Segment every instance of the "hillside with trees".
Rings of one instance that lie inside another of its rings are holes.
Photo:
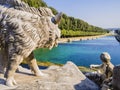
[[[88,23],[80,19],[75,18],[70,16],[67,16],[64,12],[61,22],[59,24],[59,28],[60,28],[62,33],[62,37],[75,37],[84,36],[88,36],[99,35],[104,34],[108,32],[109,31],[102,28],[88,24]],[[54,8],[52,7],[48,7],[46,3],[42,0],[21,0],[29,4],[30,6],[38,8],[39,7],[46,7],[50,8],[55,15],[59,12]]]

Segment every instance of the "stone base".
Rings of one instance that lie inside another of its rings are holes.
[[[0,78],[1,83],[0,84],[0,90],[2,90],[6,88],[6,89],[10,88],[8,89],[14,88],[16,90],[99,90],[99,87],[94,83],[84,76],[84,74],[78,69],[76,65],[71,62],[67,62],[67,64],[65,64],[65,65],[61,67],[57,66],[51,66],[47,69],[45,70],[41,70],[45,75],[46,76],[38,77],[37,77],[32,74],[31,74],[30,70],[26,69],[21,67],[20,72],[15,74],[15,80],[17,81],[18,85],[15,87],[8,87],[5,85],[4,84],[5,80],[4,78]]]

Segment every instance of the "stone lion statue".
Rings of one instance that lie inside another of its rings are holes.
[[[53,15],[52,11],[48,8],[43,7],[37,8],[31,7],[27,4],[23,2],[20,0],[0,0],[0,73],[1,73],[5,74],[6,80],[6,85],[11,86],[17,85],[15,80],[14,77],[15,72],[19,65],[23,60],[24,59],[27,61],[30,67],[32,72],[37,76],[41,76],[44,75],[39,69],[33,54],[33,51],[37,48],[47,48],[51,49],[52,47],[57,45],[57,42],[60,37],[60,31],[58,27],[58,24],[61,18],[62,14],[63,13],[60,13],[55,16]]]

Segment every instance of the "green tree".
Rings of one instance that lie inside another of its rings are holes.
[[[62,17],[60,24],[59,22],[59,27],[62,31],[62,37],[69,37],[73,36],[71,37],[80,36],[84,36],[88,35],[86,36],[92,35],[96,35],[103,34],[109,32],[109,31],[102,28],[91,25],[84,21],[83,20],[68,16],[64,13]],[[33,7],[39,8],[40,7],[47,7],[51,9],[54,15],[55,13],[55,16],[58,12],[55,8],[51,7],[48,7],[46,3],[42,0],[21,0],[23,1],[27,3],[29,3],[27,4]]]
[[[47,7],[47,4],[42,0],[21,0],[25,2],[25,3],[29,3],[27,4],[33,7],[39,8],[40,7]]]

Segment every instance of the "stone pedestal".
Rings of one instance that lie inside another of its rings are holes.
[[[120,64],[119,66],[115,66],[113,70],[113,84],[114,90],[120,90]]]
[[[13,87],[9,87],[5,85],[4,86],[5,78],[1,77],[0,78],[0,90],[99,90],[99,87],[93,82],[87,78],[86,77],[78,68],[75,64],[71,62],[66,62],[68,63],[61,67],[59,66],[51,66],[48,68],[44,70],[40,70],[46,75],[39,77],[37,77],[33,76],[30,70],[25,68],[19,67],[19,73],[15,73],[15,77],[18,84],[17,86]]]

